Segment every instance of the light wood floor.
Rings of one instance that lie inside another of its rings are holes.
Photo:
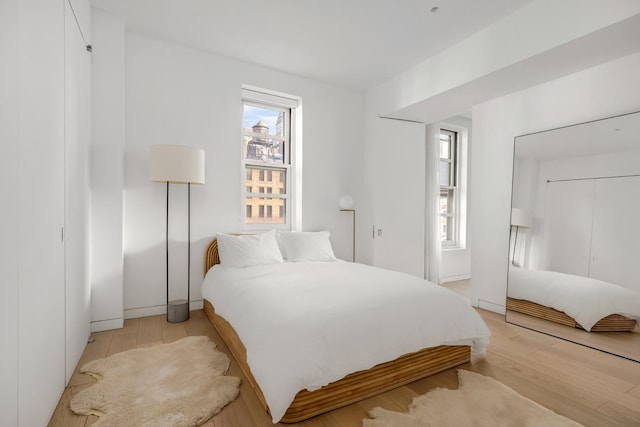
[[[640,426],[640,364],[505,323],[502,316],[488,311],[478,310],[493,333],[486,356],[472,355],[472,361],[460,367],[491,376],[531,399],[563,415],[589,426]],[[177,324],[166,323],[163,316],[157,316],[127,320],[123,329],[93,334],[95,342],[88,344],[79,363],[79,367],[91,360],[133,348],[173,341],[188,335],[207,335],[226,353],[231,355],[202,310],[192,312],[190,321]],[[456,368],[445,372],[295,425],[302,427],[336,426],[341,427],[359,426],[369,410],[377,406],[404,412],[413,398],[435,387],[457,388]],[[208,427],[260,427],[273,425],[248,384],[244,380],[239,398],[224,408],[222,412],[204,425]],[[75,372],[48,426],[91,426],[98,418],[73,415],[69,409],[69,402],[74,393],[92,384],[94,380]],[[229,374],[242,377],[237,364],[232,362]]]

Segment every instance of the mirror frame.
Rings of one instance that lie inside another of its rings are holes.
[[[519,190],[516,187],[518,177],[516,176],[519,159],[518,152],[518,142],[523,142],[523,138],[538,135],[547,136],[554,132],[569,132],[576,129],[583,132],[591,125],[605,123],[610,120],[637,117],[637,138],[632,138],[630,145],[622,146],[624,150],[640,150],[640,110],[627,113],[583,122],[515,136],[513,146],[511,193],[511,203],[509,241],[507,258],[508,262],[505,302],[505,322],[574,343],[636,362],[640,362],[640,356],[629,357],[598,345],[590,344],[587,339],[583,340],[572,339],[569,332],[565,333],[555,331],[551,324],[549,330],[541,330],[509,319],[509,313],[508,302],[509,288],[511,280],[512,249],[515,257],[514,227],[512,215],[513,215],[515,193]],[[566,155],[576,147],[582,147],[582,141],[589,141],[588,137],[582,140],[578,136],[575,140],[562,147],[564,154],[561,158],[572,158],[579,157]],[[592,156],[598,154],[610,153],[622,150],[597,151],[596,147],[586,146],[590,150],[596,150],[583,156]],[[640,321],[636,321],[635,333],[640,334]],[[632,174],[621,176],[640,176],[640,165],[638,171]],[[601,332],[592,332],[580,331],[589,334],[604,334]],[[618,334],[627,332],[606,332],[610,334]],[[583,179],[594,179],[598,177],[590,176]],[[557,326],[567,328],[568,326],[558,324]],[[518,227],[516,227],[515,237],[517,238]],[[603,178],[611,178],[615,176],[606,176]]]

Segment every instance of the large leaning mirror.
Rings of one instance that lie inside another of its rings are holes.
[[[640,111],[609,118],[521,136],[515,137],[509,265],[506,321],[640,362],[640,185]]]

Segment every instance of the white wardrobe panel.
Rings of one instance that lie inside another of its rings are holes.
[[[425,125],[417,123],[380,118],[375,120],[374,177],[372,184],[374,191],[373,207],[375,228],[374,247],[374,262],[376,266],[424,277],[424,219],[425,205],[424,201],[425,187]]]
[[[17,16],[18,8],[18,0],[0,2],[0,87],[0,137],[3,152],[0,158],[0,194],[2,194],[2,209],[0,209],[0,225],[2,236],[0,240],[0,267],[2,298],[0,298],[0,341],[0,398],[0,424],[14,426],[18,424],[18,400],[17,396],[18,384],[17,366],[18,362],[18,294],[19,290],[18,259],[17,249],[19,240],[18,227],[19,216],[18,205],[19,190],[17,184],[19,151],[18,130],[18,36]]]
[[[560,181],[547,183],[542,245],[543,249],[542,269],[580,275],[587,276],[589,268],[589,256],[591,249],[591,241],[590,237],[592,223],[593,197],[595,185],[594,180],[574,180],[572,181]]]
[[[61,236],[64,219],[64,8],[62,2],[43,0],[20,0],[18,14],[19,40],[18,45],[19,89],[19,173],[15,183],[19,188],[19,246],[18,346],[19,362],[17,367],[19,380],[18,395],[19,426],[46,426],[65,386],[65,316],[64,247]]]
[[[596,180],[596,185],[594,209],[594,220],[592,238],[592,249],[590,271],[590,276],[635,290],[640,291],[640,231],[640,176],[603,179]]]

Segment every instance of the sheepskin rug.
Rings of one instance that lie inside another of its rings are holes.
[[[230,362],[225,354],[217,350],[214,343],[207,336],[190,336],[171,343],[117,353],[109,357],[92,361],[82,367],[81,372],[95,377],[98,383],[77,393],[72,399],[70,405],[72,411],[81,415],[99,415],[99,420],[92,425],[96,427],[117,426],[196,426],[204,423],[238,396],[240,381],[238,377],[225,376]]]
[[[415,398],[409,407],[408,413],[400,413],[379,408],[375,408],[369,412],[370,419],[363,419],[363,427],[443,427],[447,426],[502,427],[512,426],[525,427],[541,426],[548,427],[576,427],[582,425],[567,418],[561,416],[520,395],[508,387],[493,379],[480,374],[464,370],[458,370],[459,389],[455,390],[440,388],[434,389],[423,395]]]

